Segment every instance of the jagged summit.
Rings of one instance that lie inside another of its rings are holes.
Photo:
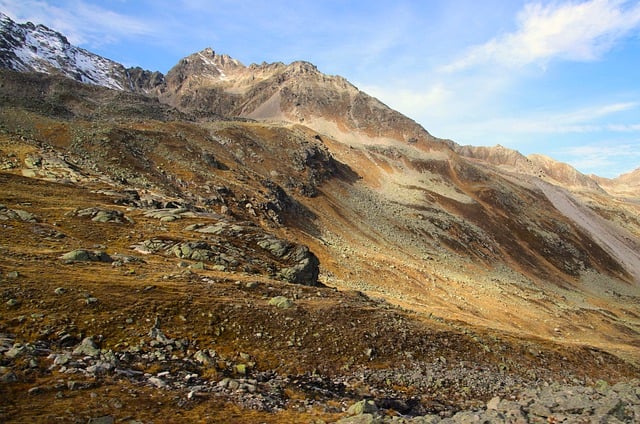
[[[174,74],[179,72],[184,77],[194,75],[201,77],[214,77],[222,79],[228,79],[225,72],[232,72],[239,68],[246,68],[242,63],[228,55],[224,54],[216,54],[212,48],[206,48],[203,50],[190,55],[180,60],[176,66],[168,74]]]
[[[421,143],[425,146],[449,149],[444,143],[440,143],[416,122],[388,107],[378,100],[361,91],[342,77],[327,75],[319,71],[315,65],[305,61],[296,61],[286,65],[281,62],[245,65],[226,55],[219,55],[209,48],[184,58],[167,73],[166,84],[160,94],[161,100],[185,111],[238,116],[262,120],[274,120],[301,123],[322,133],[332,135],[346,141],[368,140],[367,142],[393,141],[404,143]]]
[[[0,12],[0,67],[21,72],[38,72],[63,75],[81,82],[124,91],[146,91],[162,82],[162,75],[156,72],[143,71],[138,68],[127,70],[121,64],[70,44],[65,36],[43,25],[34,25],[33,23],[17,24],[7,16]]]

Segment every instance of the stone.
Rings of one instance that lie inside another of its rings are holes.
[[[12,271],[8,273],[7,274],[7,278],[9,278],[14,279],[19,277],[20,275],[18,271]]]
[[[269,305],[275,306],[278,308],[283,309],[287,309],[292,307],[293,305],[293,301],[283,296],[278,296],[271,298],[269,301]]]
[[[58,295],[62,295],[62,294],[66,293],[66,289],[62,287],[57,287],[54,291],[54,293]]]
[[[165,388],[167,387],[167,383],[163,380],[157,377],[150,377],[148,380],[151,384],[159,388]]]
[[[373,400],[362,400],[350,406],[347,411],[347,414],[351,416],[355,415],[368,414],[374,414],[378,413],[378,408]]]
[[[20,220],[27,222],[37,222],[36,216],[28,212],[21,210],[13,210],[13,212],[17,215]]]
[[[60,354],[56,356],[53,363],[58,366],[67,364],[72,358],[71,357],[69,354],[65,353],[66,354]]]
[[[20,305],[20,301],[16,299],[12,298],[6,302],[6,305],[9,307],[15,307]]]
[[[101,374],[106,373],[114,369],[114,365],[109,362],[103,361],[97,361],[95,364],[90,366],[86,368],[87,373],[97,374]]]
[[[83,249],[78,249],[67,253],[61,256],[61,259],[68,262],[84,262],[88,261],[97,262],[113,262],[113,260],[106,252],[100,251],[90,251]]]
[[[36,395],[41,393],[44,391],[43,388],[36,386],[37,387],[33,387],[28,390],[28,394],[31,395]]]
[[[552,414],[549,408],[542,403],[543,402],[538,401],[529,406],[529,413],[536,416],[546,418],[552,415]]]
[[[497,410],[501,400],[500,397],[496,396],[489,401],[487,402],[486,409],[489,410]]]
[[[285,268],[280,271],[280,277],[286,281],[293,283],[314,286],[318,285],[319,267],[320,263],[317,257],[305,246],[297,246],[287,255],[287,259],[293,260],[295,261],[295,265]]]
[[[190,268],[196,270],[204,270],[205,268],[205,266],[203,262],[198,262],[196,263],[191,265]]]
[[[24,345],[20,343],[15,343],[11,348],[4,353],[5,357],[9,359],[14,359],[22,356],[33,350],[32,346],[26,345]]]
[[[606,395],[607,394],[609,390],[609,386],[607,382],[603,380],[599,380],[595,382],[594,388],[598,393],[602,395]]]
[[[210,356],[208,352],[202,350],[198,350],[194,355],[194,359],[198,362],[202,364],[207,366],[215,364],[215,360]]]
[[[290,243],[283,240],[278,239],[274,238],[267,238],[257,242],[258,246],[268,251],[276,257],[281,258],[285,256],[289,251],[291,247]]]
[[[96,357],[100,355],[100,350],[95,343],[91,337],[85,337],[82,341],[76,348],[73,352],[74,355],[83,355],[87,356]]]

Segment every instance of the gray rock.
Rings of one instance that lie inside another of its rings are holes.
[[[288,252],[282,259],[295,262],[293,266],[285,268],[280,271],[281,278],[288,282],[312,286],[316,286],[318,281],[320,263],[317,257],[305,246],[297,245]]]
[[[58,366],[67,364],[71,359],[72,359],[70,355],[66,353],[57,355],[56,356],[53,363]]]
[[[9,359],[14,359],[25,355],[33,352],[34,348],[28,344],[15,343],[11,348],[4,353],[4,356]]]
[[[17,216],[17,217],[23,221],[28,222],[37,222],[37,219],[35,215],[31,213],[21,210],[13,210],[13,211]]]
[[[497,396],[493,398],[488,402],[487,401],[486,409],[489,410],[497,410],[501,400],[500,397]]]
[[[113,262],[113,260],[106,252],[100,251],[90,251],[83,249],[78,249],[67,253],[61,256],[61,259],[70,262],[84,262],[88,261],[95,262]]]
[[[293,301],[283,296],[277,296],[272,298],[268,301],[269,305],[275,306],[282,309],[287,309],[293,306]]]
[[[87,372],[93,374],[103,374],[108,372],[114,369],[115,368],[113,364],[109,362],[103,361],[97,361],[95,364],[88,367],[86,369]]]
[[[151,384],[159,388],[165,388],[167,387],[167,383],[163,380],[157,377],[150,377],[148,380]]]
[[[42,387],[37,386],[29,389],[28,392],[29,395],[36,395],[41,393],[44,391]]]
[[[210,356],[208,352],[202,350],[198,350],[194,355],[194,359],[203,365],[209,366],[215,363],[215,360]]]
[[[9,307],[14,307],[19,306],[21,302],[19,300],[12,298],[6,302],[6,305]]]
[[[274,238],[268,238],[263,239],[257,242],[258,246],[268,251],[275,256],[279,258],[283,257],[288,253],[291,248],[291,244],[286,241]]]
[[[74,355],[83,355],[87,356],[96,357],[100,355],[100,350],[95,343],[91,337],[85,337],[82,341],[76,348],[73,352]]]
[[[377,414],[379,410],[374,401],[372,400],[362,400],[350,406],[347,411],[347,414],[353,416],[353,415],[370,414]]]

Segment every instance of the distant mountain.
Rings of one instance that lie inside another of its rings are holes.
[[[139,92],[146,92],[163,82],[163,75],[158,72],[145,71],[140,68],[134,68],[126,69],[123,65],[90,52],[81,48],[71,45],[65,36],[42,25],[35,25],[29,22],[25,24],[17,24],[8,17],[0,12],[0,67],[23,72],[38,72],[61,75],[82,82],[119,90]]]
[[[466,157],[482,161],[489,164],[497,166],[506,171],[514,172],[546,179],[562,186],[598,191],[602,191],[596,180],[589,176],[583,174],[568,164],[557,161],[549,157],[538,154],[533,154],[526,156],[515,150],[506,148],[502,146],[498,145],[493,147],[481,146],[457,146],[456,152]]]
[[[198,111],[205,114],[212,112],[222,115],[233,115],[256,119],[266,119],[301,123],[322,133],[334,135],[355,143],[396,140],[405,143],[424,143],[440,149],[449,147],[432,136],[416,122],[393,110],[374,98],[359,90],[342,77],[325,75],[310,63],[301,61],[289,64],[277,63],[245,66],[229,56],[216,54],[212,49],[208,48],[183,59],[167,73],[165,87],[160,95],[160,99],[182,110]]]
[[[605,178],[594,175],[589,176],[608,191],[614,194],[619,195],[628,196],[636,198],[640,197],[640,168],[639,168],[612,179]]]

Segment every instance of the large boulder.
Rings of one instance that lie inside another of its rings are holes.
[[[67,253],[61,256],[61,259],[67,262],[105,262],[109,263],[114,261],[106,252],[102,251],[91,251],[83,249],[78,249]]]
[[[258,246],[266,250],[271,254],[288,265],[280,269],[278,276],[288,282],[312,286],[318,285],[319,265],[320,263],[317,257],[311,252],[307,246],[294,244],[284,240],[271,236],[266,236],[257,241]]]

